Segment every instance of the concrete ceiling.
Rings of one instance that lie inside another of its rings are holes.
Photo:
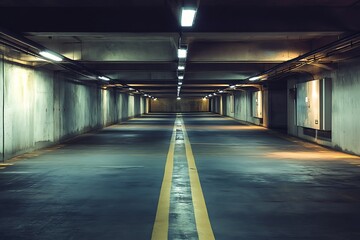
[[[201,97],[218,89],[222,89],[231,84],[243,84],[246,79],[269,69],[279,64],[295,58],[337,40],[343,36],[360,31],[360,0],[289,0],[285,1],[273,0],[200,0],[195,26],[189,29],[180,29],[178,21],[178,10],[181,0],[130,0],[126,1],[104,0],[1,0],[0,5],[1,11],[0,22],[4,28],[20,33],[26,37],[86,66],[112,78],[114,83],[127,84],[157,97],[176,96],[177,74],[177,49],[180,36],[182,43],[188,44],[189,53],[186,64],[184,84],[181,92],[183,96],[196,96]],[[28,56],[23,56],[23,60],[32,61],[38,66],[52,68],[46,64]],[[337,57],[322,59],[321,65],[336,62]],[[349,54],[345,58],[355,55]]]
[[[162,5],[166,3],[177,2],[182,2],[178,0],[129,0],[125,1],[113,0],[45,0],[3,0],[0,2],[0,6],[6,6],[4,7],[13,6],[17,7],[22,6],[37,6],[41,7],[48,6],[53,7],[76,6],[81,6],[79,7],[88,6],[158,6]],[[326,6],[324,7],[331,6],[342,7],[358,5],[359,0],[341,0],[343,1],[335,0],[240,0],[201,0],[201,6],[213,6],[228,5],[232,6],[236,5],[243,6]]]

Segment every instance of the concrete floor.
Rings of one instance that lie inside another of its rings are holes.
[[[233,120],[210,114],[182,114],[193,152],[212,228],[216,239],[277,240],[283,239],[350,240],[360,239],[360,158],[328,150],[312,144],[286,138],[259,127],[242,125]],[[112,126],[93,134],[85,134],[61,146],[32,153],[8,162],[14,165],[2,165],[0,171],[0,239],[38,240],[43,239],[82,239],[86,240],[99,239],[151,239],[165,166],[176,115],[172,114],[151,114],[135,119],[124,124]],[[175,149],[173,185],[170,207],[169,239],[197,239],[187,172],[185,150],[180,146]]]

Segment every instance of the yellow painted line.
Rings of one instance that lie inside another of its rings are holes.
[[[12,166],[15,164],[9,163],[0,163],[1,168],[3,166]]]
[[[201,185],[196,166],[194,157],[189,139],[186,130],[184,123],[183,122],[182,127],[185,143],[186,155],[188,163],[190,183],[191,187],[192,198],[194,209],[195,219],[199,240],[211,240],[215,238],[211,225],[207,209],[206,204],[202,190]]]
[[[15,164],[7,163],[0,163],[0,170],[7,168],[6,167],[14,165]]]
[[[168,238],[169,219],[170,203],[170,198],[172,179],[173,168],[174,156],[176,136],[176,120],[175,122],[172,135],[168,153],[166,162],[164,175],[160,193],[155,222],[153,227],[152,236],[151,240],[167,240]]]

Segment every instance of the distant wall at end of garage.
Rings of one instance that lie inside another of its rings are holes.
[[[182,98],[181,100],[177,100],[175,96],[174,98],[160,98],[156,100],[152,100],[150,104],[150,112],[208,112],[209,110],[209,100],[204,100],[201,98]]]

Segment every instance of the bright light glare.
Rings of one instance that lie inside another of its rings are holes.
[[[182,82],[178,82],[178,85],[182,86],[180,85],[184,84]]]
[[[181,100],[181,97],[177,97],[177,100]]]
[[[231,90],[232,89],[235,89],[236,87],[236,85],[230,85]]]
[[[178,58],[186,58],[187,56],[187,49],[178,49]]]
[[[183,80],[184,78],[184,76],[183,75],[179,75],[178,78],[179,80]]]
[[[181,26],[184,27],[191,27],[193,24],[196,12],[196,10],[194,9],[184,9],[183,7],[181,17]]]
[[[261,76],[255,76],[257,77],[253,77],[249,78],[249,81],[255,81],[261,79]]]
[[[179,65],[178,68],[178,70],[185,70],[185,66],[183,66]]]
[[[110,81],[110,78],[103,76],[98,76],[98,79],[106,81]]]
[[[50,60],[54,61],[59,62],[63,60],[60,56],[58,56],[53,53],[46,51],[42,51],[38,53],[40,54],[40,55]]]

